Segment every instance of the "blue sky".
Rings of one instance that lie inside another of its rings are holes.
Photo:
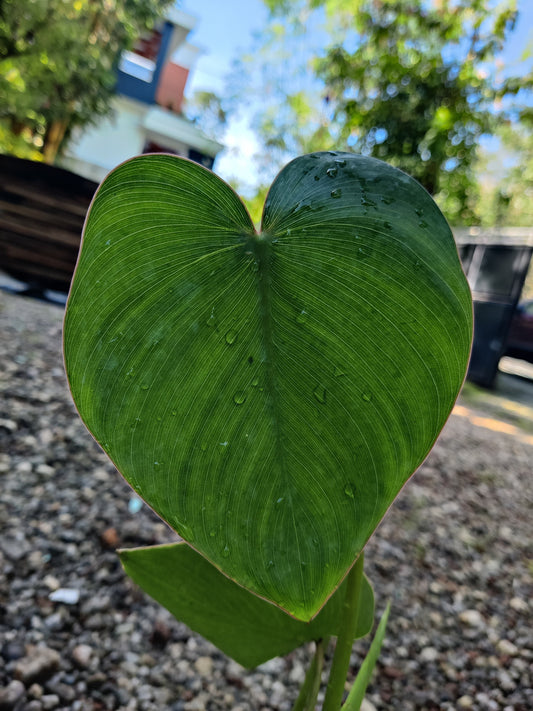
[[[250,49],[254,32],[259,31],[265,26],[268,14],[262,0],[226,0],[222,2],[210,0],[183,0],[179,8],[198,18],[197,27],[189,37],[189,41],[203,50],[191,75],[187,90],[189,94],[198,89],[207,89],[222,94],[224,90],[224,81],[233,61]],[[254,183],[254,173],[251,157],[258,147],[253,132],[248,128],[245,111],[242,116],[232,121],[223,140],[227,148],[217,159],[215,170],[224,178],[229,179],[237,174],[252,190]],[[533,0],[519,0],[518,4],[520,12],[519,23],[504,56],[505,66],[514,72],[518,71],[523,53],[528,43],[533,43]]]

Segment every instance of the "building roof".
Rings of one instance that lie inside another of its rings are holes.
[[[181,144],[186,144],[196,150],[211,157],[215,157],[224,146],[218,142],[209,138],[196,126],[190,121],[169,111],[158,106],[151,106],[142,121],[142,125],[145,130],[155,136],[168,142],[169,138]]]

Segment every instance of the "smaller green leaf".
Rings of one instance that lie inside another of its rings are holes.
[[[354,682],[346,701],[342,707],[341,711],[359,711],[362,702],[372,673],[376,665],[384,638],[388,619],[390,611],[390,604],[389,602],[382,616],[372,643]]]
[[[228,578],[185,543],[179,543],[119,551],[120,558],[126,572],[143,590],[167,609],[177,618],[245,667],[254,667],[273,657],[286,654],[305,642],[337,635],[341,621],[342,607],[345,595],[345,582],[340,586],[316,617],[308,623],[293,618],[279,608],[246,590]],[[374,613],[374,598],[371,586],[365,576],[363,583],[360,613],[355,638],[362,637],[372,629]]]

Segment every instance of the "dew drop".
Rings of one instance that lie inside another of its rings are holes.
[[[420,228],[426,228],[428,227],[428,223],[426,221],[422,220],[420,220],[418,224]]]
[[[354,489],[352,485],[348,483],[344,488],[344,494],[348,497],[352,499],[354,498],[355,493]]]
[[[125,375],[126,378],[129,379],[133,377],[134,373],[134,369],[132,368],[130,368]]]
[[[246,394],[242,391],[240,391],[234,394],[233,400],[236,405],[242,405],[246,400]]]
[[[157,461],[154,461],[154,470],[160,470],[161,466],[161,462]]]
[[[251,384],[253,387],[257,387],[259,383],[259,377],[258,379],[257,377],[252,380]]]
[[[176,410],[172,410],[171,413],[172,416],[176,416],[177,412]]]
[[[141,389],[145,391],[149,389],[150,386],[146,383],[141,385]]]
[[[366,402],[370,402],[372,399],[372,394],[368,392],[363,392],[362,395],[362,399]]]
[[[346,160],[342,158],[337,158],[334,162],[340,166],[343,167],[346,165]]]
[[[326,403],[326,391],[324,387],[322,386],[318,386],[314,389],[313,393],[316,400],[321,403],[324,404]]]
[[[230,553],[230,549],[228,545],[226,544],[222,552],[223,557],[225,558],[229,557]]]
[[[274,563],[273,560],[269,560],[266,565],[267,569],[274,567]]]
[[[331,167],[326,170],[327,177],[334,178],[337,176],[338,172],[338,170],[336,166],[335,167]]]
[[[389,205],[396,201],[395,200],[395,199],[389,196],[383,196],[380,198],[382,203]]]
[[[296,318],[296,322],[300,324],[304,324],[307,322],[308,318],[308,312],[303,309],[297,314]]]
[[[372,200],[368,198],[364,197],[362,197],[361,200],[361,205],[366,206],[377,208],[377,204]]]
[[[319,175],[315,175],[314,178],[315,181],[319,181],[320,180],[320,176]]]
[[[216,318],[214,312],[214,308],[206,322],[206,325],[209,327],[214,327],[216,324]]]
[[[334,198],[340,198],[342,194],[342,190],[339,188],[337,188],[331,191],[331,197]]]
[[[105,246],[110,246],[111,244],[111,240],[107,240],[105,243]]]
[[[216,532],[213,528],[209,533],[210,537],[214,538],[215,536],[216,538]]]
[[[201,451],[205,452],[207,449],[207,444],[204,440],[200,445]]]
[[[342,369],[337,366],[336,366],[334,370],[334,376],[337,377],[341,377],[345,375],[345,373]]]
[[[281,497],[277,499],[276,504],[278,505],[283,502],[284,498],[285,497]]]
[[[392,224],[390,222],[386,221],[383,224],[386,229],[392,229]]]
[[[423,214],[423,209],[419,208],[417,208],[416,207],[415,212],[420,218]]]
[[[231,330],[227,332],[225,336],[225,340],[228,345],[230,345],[234,344],[237,339],[237,332],[233,330]]]

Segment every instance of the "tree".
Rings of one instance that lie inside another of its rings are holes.
[[[271,24],[268,39],[261,44],[271,55],[276,43],[284,51],[319,12],[328,27],[327,46],[318,56],[307,59],[315,80],[313,91],[293,89],[286,82],[278,85],[278,106],[261,109],[257,125],[263,135],[268,135],[267,146],[284,154],[316,149],[346,148],[385,160],[414,176],[440,203],[450,220],[466,222],[474,220],[473,199],[477,191],[474,171],[480,136],[495,133],[499,125],[519,119],[522,106],[518,105],[518,92],[533,87],[533,72],[521,77],[502,77],[496,59],[511,34],[518,16],[514,0],[495,6],[487,0],[435,0],[431,3],[415,0],[303,0],[296,3],[283,0],[265,0],[271,12]]]
[[[105,4],[94,0],[2,0],[0,6],[0,149],[52,162],[74,127],[93,123],[110,112],[110,101],[114,91],[117,62],[121,52],[132,45],[135,40],[160,17],[172,0],[109,0]]]

